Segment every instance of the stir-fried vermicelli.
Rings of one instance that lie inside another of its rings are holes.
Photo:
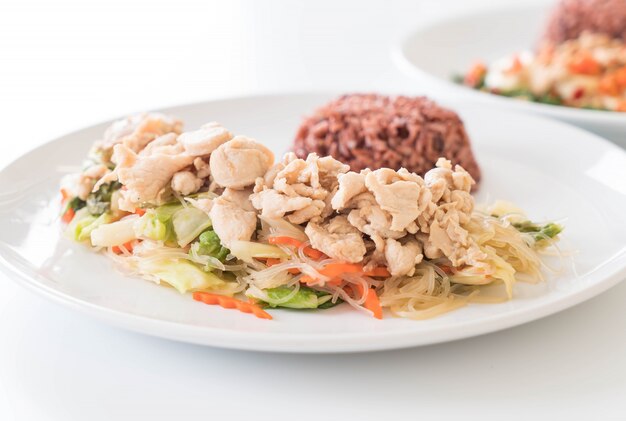
[[[386,308],[395,316],[417,319],[433,317],[472,302],[487,302],[513,298],[515,281],[537,282],[542,279],[539,251],[554,245],[562,228],[555,223],[535,224],[510,205],[499,204],[485,210],[476,209],[470,192],[474,181],[464,169],[442,158],[423,178],[404,169],[351,172],[347,166],[333,159],[312,154],[302,160],[289,153],[277,164],[269,150],[255,140],[231,134],[217,123],[210,123],[193,132],[181,133],[181,122],[171,117],[148,113],[114,124],[94,147],[86,171],[65,181],[62,187],[65,206],[63,217],[69,237],[104,251],[125,273],[176,288],[181,294],[192,293],[195,300],[241,310],[263,318],[271,318],[267,308],[324,309],[343,303],[381,319]],[[503,293],[499,298],[481,296],[482,287],[501,285]]]

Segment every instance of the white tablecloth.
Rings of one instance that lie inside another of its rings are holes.
[[[117,330],[45,301],[0,275],[0,420],[102,420],[241,419],[358,420],[459,419],[600,419],[626,417],[626,283],[590,301],[558,315],[503,332],[437,346],[371,354],[310,356],[237,352],[174,343]],[[395,69],[388,49],[409,29],[447,14],[505,3],[496,1],[310,1],[133,2],[112,0],[100,3],[81,1],[7,1],[0,3],[0,115],[2,119],[0,165],[4,165],[40,143],[86,125],[134,111],[225,96],[277,91],[314,90],[419,92],[419,86]]]

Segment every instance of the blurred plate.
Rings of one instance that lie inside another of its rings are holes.
[[[108,122],[69,134],[44,145],[23,156],[0,172],[0,267],[17,282],[47,298],[120,327],[156,336],[207,345],[242,349],[293,352],[339,352],[381,350],[429,344],[473,336],[521,324],[556,312],[581,302],[611,287],[626,276],[626,152],[594,135],[567,125],[537,117],[490,110],[482,107],[453,104],[464,119],[483,171],[483,180],[477,201],[497,198],[512,201],[526,210],[531,218],[539,220],[567,219],[561,248],[574,252],[573,258],[549,263],[562,268],[558,274],[548,276],[548,281],[537,285],[517,284],[513,301],[494,305],[474,304],[431,320],[417,321],[387,317],[380,322],[344,305],[318,312],[273,310],[274,320],[269,321],[195,302],[190,295],[180,295],[174,289],[157,286],[149,282],[120,275],[109,260],[63,238],[58,219],[59,206],[58,183],[61,176],[82,161],[93,140],[99,138]],[[280,154],[287,149],[302,116],[329,99],[327,95],[278,95],[222,100],[176,107],[165,111],[184,119],[187,128],[194,128],[208,121],[217,120],[236,133],[254,136]]]
[[[511,8],[511,7],[454,17],[425,26],[409,35],[395,47],[392,53],[394,60],[401,69],[421,82],[418,86],[434,97],[461,97],[476,100],[502,108],[533,113],[559,119],[583,127],[603,136],[626,148],[626,113],[578,109],[574,108],[537,103],[504,97],[476,90],[452,82],[453,75],[463,73],[477,60],[489,62],[517,51],[532,49],[542,32],[550,5],[534,5]]]

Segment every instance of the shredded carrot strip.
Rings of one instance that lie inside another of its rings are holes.
[[[277,236],[275,237],[268,237],[268,244],[279,245],[286,245],[298,248],[304,243],[294,238],[286,236]],[[305,255],[313,259],[319,260],[326,257],[324,253],[320,251],[309,246],[306,246],[303,251]]]
[[[600,74],[602,70],[600,65],[591,55],[585,54],[579,57],[573,61],[569,64],[569,69],[572,73],[590,75],[595,75]]]
[[[131,241],[124,243],[123,246],[126,250],[132,253],[133,249],[133,242]],[[122,252],[121,248],[117,246],[113,246],[112,249],[111,249],[113,253],[118,254],[122,254]]]
[[[61,218],[64,223],[68,223],[69,224],[71,222],[75,215],[75,213],[74,209],[70,208],[68,208],[66,212],[63,214],[62,218]]]
[[[65,188],[61,188],[60,191],[62,198],[62,203],[65,203],[69,198],[70,200],[71,196],[70,194]]]
[[[272,316],[253,303],[242,301],[231,297],[215,294],[204,292],[193,292],[193,299],[209,305],[219,305],[224,308],[229,309],[236,309],[244,313],[254,314],[254,315],[259,318],[272,320]]]
[[[142,208],[135,208],[134,213],[135,214],[140,215],[138,216],[143,216],[146,212],[146,210]]]
[[[341,283],[340,275],[347,273],[356,273],[374,277],[387,277],[391,276],[388,270],[383,267],[377,267],[365,272],[361,264],[343,263],[329,263],[317,272],[323,275],[332,278],[329,282],[328,280],[327,283],[337,285]],[[315,283],[315,279],[305,274],[301,279],[301,282],[308,283]]]
[[[378,319],[383,319],[383,313],[381,304],[376,292],[374,288],[369,288],[364,302],[363,307],[372,312],[374,317]],[[352,291],[352,286],[356,287],[358,291],[359,295],[363,295],[363,288],[361,284],[356,284],[352,285],[349,285],[344,288],[349,295]]]

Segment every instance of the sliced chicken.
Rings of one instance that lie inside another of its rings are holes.
[[[222,197],[214,199],[209,213],[213,226],[214,230],[219,237],[223,246],[229,248],[233,241],[240,240],[249,241],[256,230],[256,224],[257,220],[256,213],[252,211],[246,211],[237,205]]]
[[[211,154],[210,161],[210,165],[211,173],[216,183],[221,186],[237,189],[241,189],[253,185],[258,177],[263,177],[269,168],[272,166],[274,159],[273,153],[263,145],[252,139],[242,136],[236,136],[231,140],[221,145]]]
[[[283,218],[286,214],[309,207],[313,202],[312,198],[302,197],[290,197],[277,192],[276,190],[268,189],[251,195],[251,200],[253,205],[256,209],[260,210],[262,215],[271,218]]]
[[[301,224],[311,221],[317,221],[331,214],[333,210],[329,207],[330,195],[335,193],[338,185],[337,174],[348,172],[348,167],[330,157],[320,158],[315,154],[310,154],[306,160],[299,159],[292,153],[287,153],[281,162],[270,169],[264,176],[257,179],[252,200],[254,206],[265,216],[274,218],[279,217],[285,217],[294,224]]]
[[[423,185],[423,181],[419,176],[404,169],[397,171],[386,168],[382,168],[365,175],[365,184],[367,189],[373,193],[379,206],[391,215],[392,220],[389,229],[396,231],[401,231],[407,229],[415,220],[419,215],[418,201]]]
[[[185,150],[189,155],[196,156],[206,156],[210,154],[221,145],[232,139],[233,135],[226,129],[217,123],[215,121],[202,126],[199,130],[182,133],[178,138],[178,142],[182,144]]]
[[[323,252],[330,257],[337,260],[345,262],[356,263],[362,261],[367,251],[361,233],[350,224],[345,216],[336,216],[328,224],[320,225],[310,221],[305,228],[305,232],[309,239],[312,247]]]
[[[127,201],[138,204],[155,201],[165,187],[169,185],[175,173],[192,164],[193,157],[183,153],[172,154],[157,152],[147,155],[138,155],[123,144],[117,144],[114,149],[114,158],[117,163],[116,172],[119,180],[125,187],[124,196]]]
[[[128,148],[135,152],[139,152],[149,143],[156,138],[164,134],[172,132],[177,134],[182,131],[182,122],[179,120],[161,113],[146,113],[136,115],[114,122],[105,132],[102,142],[102,147],[111,149],[114,145],[122,143]]]
[[[204,184],[204,180],[196,176],[193,172],[189,171],[179,171],[172,176],[171,183],[171,187],[173,191],[180,194],[184,196],[197,192]]]
[[[421,262],[423,258],[421,244],[416,240],[412,239],[404,244],[394,239],[387,239],[385,247],[385,257],[388,269],[392,276],[402,276],[407,275],[411,276],[415,271],[415,266]]]

